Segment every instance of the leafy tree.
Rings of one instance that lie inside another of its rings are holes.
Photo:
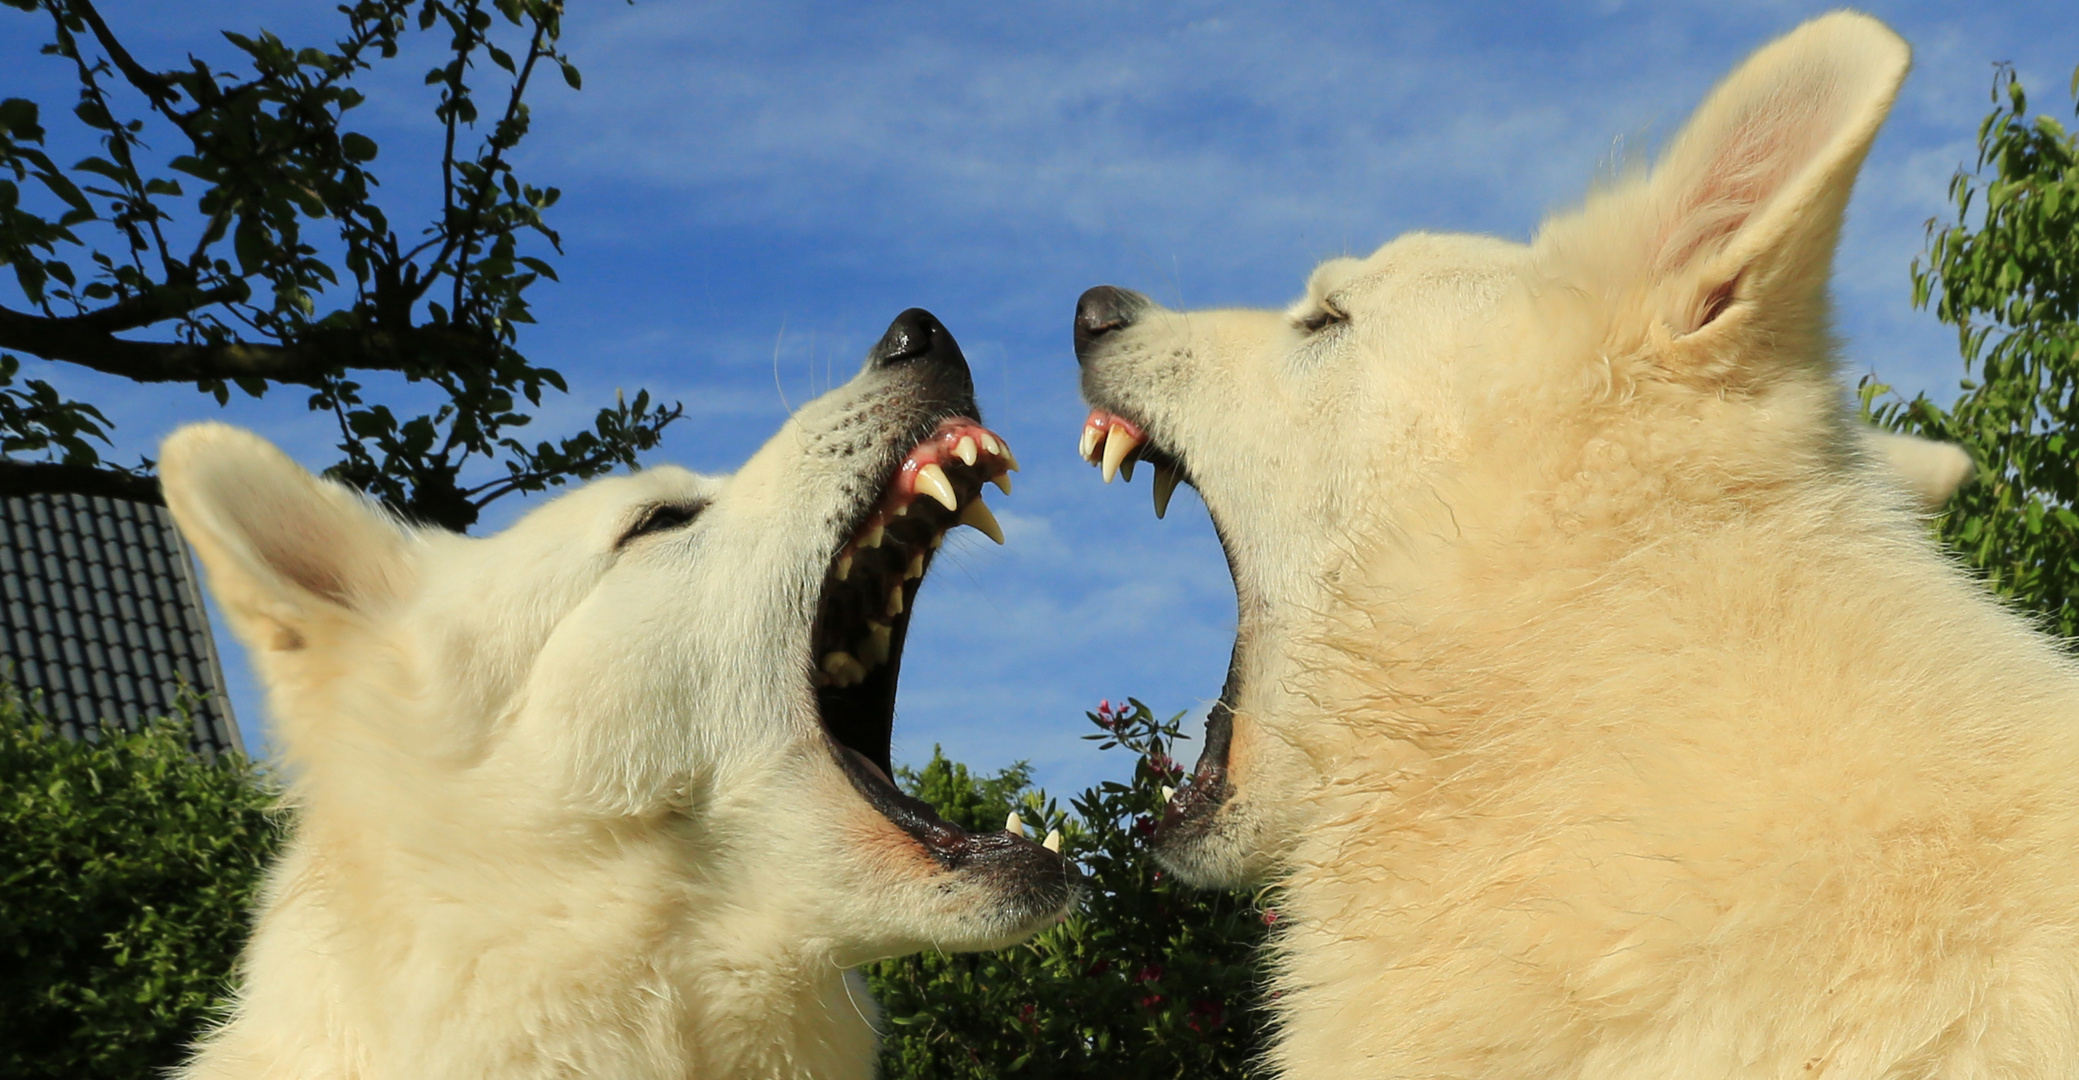
[[[1956,328],[1968,378],[1956,403],[1946,410],[1922,395],[1909,402],[1878,400],[1889,388],[1867,379],[1862,388],[1864,406],[1881,424],[1963,444],[1978,462],[1978,482],[1962,490],[1939,525],[1944,538],[1983,571],[1994,589],[2045,615],[2051,628],[2067,636],[2079,633],[2079,517],[2073,506],[2079,491],[2079,441],[2071,436],[2079,416],[2079,198],[2079,142],[2052,116],[2029,117],[2026,91],[2011,68],[2001,67],[1994,80],[1994,109],[1980,125],[1976,166],[1953,176],[1949,189],[1956,215],[1954,222],[1929,221],[1927,251],[1913,263],[1914,301]],[[2079,98],[2079,72],[2075,72],[2071,92]]]
[[[211,761],[190,752],[190,718],[177,716],[134,732],[108,725],[81,742],[59,738],[0,681],[0,1075],[21,1079],[135,1080],[182,1061],[187,1045],[226,995],[264,867],[281,842],[281,823],[272,813],[275,789],[253,765],[236,755]]]
[[[997,1077],[1129,1077],[1139,1079],[1264,1076],[1256,1060],[1266,1043],[1268,1015],[1258,999],[1262,982],[1261,942],[1276,913],[1248,894],[1198,891],[1178,886],[1157,867],[1146,848],[1164,801],[1163,787],[1178,784],[1183,772],[1168,754],[1178,735],[1178,717],[1160,721],[1138,700],[1123,707],[1104,705],[1090,716],[1103,748],[1123,747],[1137,755],[1130,782],[1104,782],[1072,800],[1073,814],[1065,814],[1044,792],[1028,788],[1030,771],[1021,764],[990,778],[975,778],[937,751],[924,769],[898,776],[911,793],[934,804],[947,819],[968,828],[997,829],[1015,807],[1032,829],[1060,828],[1065,850],[1086,872],[1084,902],[1062,923],[1009,950],[982,954],[927,953],[880,962],[867,971],[886,1021],[881,1074],[894,1080],[992,1080]]]
[[[224,403],[234,389],[257,397],[276,385],[307,390],[309,408],[334,418],[342,459],[329,471],[417,519],[464,530],[490,501],[631,464],[681,412],[640,395],[599,412],[591,430],[531,445],[517,437],[545,390],[568,391],[561,374],[529,362],[516,346],[519,327],[531,321],[527,290],[555,270],[542,255],[561,247],[544,217],[559,191],[521,180],[510,157],[529,130],[528,91],[548,68],[576,89],[580,74],[559,48],[561,0],[351,0],[340,5],[347,32],[328,48],[293,48],[272,34],[224,34],[250,71],[216,70],[200,58],[154,69],[128,51],[91,0],[0,0],[46,24],[45,54],[71,64],[80,90],[68,117],[99,150],[64,169],[46,151],[45,110],[22,98],[0,100],[0,265],[11,270],[20,306],[0,305],[0,495],[69,490],[157,501],[157,484],[145,471],[108,465],[95,445],[112,446],[110,420],[90,403],[71,400],[45,379],[25,378],[17,353],[148,383],[188,383]],[[424,76],[437,93],[440,205],[423,228],[402,233],[376,201],[378,144],[347,125],[364,96],[351,83],[378,62],[395,58],[412,30],[447,34],[445,60]],[[442,400],[430,413],[401,416],[362,383],[373,372],[432,387]]]

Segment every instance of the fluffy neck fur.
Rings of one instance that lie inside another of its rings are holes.
[[[1320,711],[1304,750],[1324,775],[1286,879],[1279,1062],[1295,1075],[1586,1077],[1745,1076],[2067,1076],[2079,1063],[2072,1023],[2079,995],[2079,795],[2073,664],[1937,552],[1870,470],[1843,470],[1845,418],[1823,416],[1810,454],[1775,477],[1682,467],[1680,448],[1627,440],[1619,423],[1535,483],[1543,498],[1502,496],[1499,475],[1458,477],[1456,532],[1405,528],[1414,539],[1364,557],[1345,623],[1303,651],[1302,699]],[[1790,411],[1839,408],[1809,393],[1782,402]],[[1470,522],[1463,507],[1515,507],[1514,514]]]
[[[794,828],[784,808],[717,808],[705,793],[704,827],[669,810],[644,819],[606,818],[584,825],[530,820],[501,811],[525,803],[486,795],[510,778],[495,758],[467,766],[355,752],[336,742],[290,794],[299,807],[295,835],[269,881],[243,974],[246,990],[234,1019],[207,1042],[185,1075],[196,1079],[242,1077],[736,1077],[865,1078],[874,1073],[873,1003],[838,965],[834,943],[800,936],[785,884],[763,881],[770,859],[755,830]]]

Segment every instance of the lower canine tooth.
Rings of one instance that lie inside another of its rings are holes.
[[[1021,816],[1015,811],[1011,811],[1008,816],[1003,830],[1011,835],[1021,837],[1025,835],[1025,828]]]
[[[1001,472],[994,476],[988,481],[999,487],[1004,494],[1010,494],[1012,487],[1011,483],[1008,477],[1008,472]]]
[[[912,555],[905,570],[905,580],[915,580],[923,577],[925,556],[923,551],[919,550]]]
[[[849,677],[852,671],[863,671],[855,658],[843,651],[832,651],[824,655],[821,667],[835,685],[846,686],[858,679]]]
[[[1160,789],[1161,798],[1164,803],[1170,802],[1173,798],[1175,793],[1175,789],[1167,785],[1163,785]]]
[[[1119,470],[1121,464],[1140,444],[1131,434],[1120,428],[1114,427],[1109,431],[1105,440],[1103,459],[1101,466],[1103,480],[1108,484]],[[1128,479],[1132,478],[1128,472]]]
[[[1006,542],[1000,527],[993,515],[981,499],[977,497],[969,501],[961,511],[960,523],[974,528],[982,532],[1000,546]]]
[[[1154,508],[1158,519],[1163,518],[1175,489],[1180,479],[1180,470],[1171,464],[1157,468],[1153,478]]]
[[[953,451],[954,456],[969,466],[974,466],[978,456],[976,441],[970,436],[962,436],[957,443]]]
[[[947,510],[952,511],[958,509],[958,501],[956,493],[941,468],[935,464],[926,464],[917,472],[914,483],[915,490],[931,496]]]
[[[1062,838],[1059,830],[1050,830],[1042,842],[1042,846],[1047,850],[1059,854],[1062,844]]]

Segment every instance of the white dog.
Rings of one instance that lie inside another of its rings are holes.
[[[203,1042],[186,1078],[509,1078],[870,1077],[875,1066],[871,1005],[848,966],[924,947],[987,949],[1016,941],[1064,913],[1076,874],[1053,849],[1015,835],[963,833],[888,783],[890,727],[908,609],[944,531],[964,522],[1001,539],[978,491],[1014,465],[1007,446],[977,423],[969,374],[956,344],[927,312],[900,316],[854,380],[805,407],[732,478],[660,468],[586,485],[486,540],[402,526],[346,488],[312,477],[255,435],[215,424],[183,428],[165,443],[161,469],[168,502],[264,681],[290,775],[295,834],[267,886],[233,1019]]]
[[[1406,235],[1366,258],[1327,261],[1288,311],[1174,312],[1108,286],[1084,294],[1075,331],[1092,418],[1083,451],[1112,471],[1139,456],[1156,469],[1158,509],[1181,479],[1202,492],[1235,571],[1241,632],[1204,755],[1162,824],[1164,859],[1191,881],[1282,885],[1276,1065],[1293,1078],[2070,1078],[2079,1075],[2079,674],[2063,649],[1999,603],[1931,543],[1918,506],[1943,498],[1969,464],[1952,448],[1864,439],[1837,380],[1826,298],[1831,261],[1853,180],[1908,68],[1908,48],[1875,20],[1839,12],[1766,47],[1720,85],[1651,171],[1620,178],[1524,245],[1468,236]]]

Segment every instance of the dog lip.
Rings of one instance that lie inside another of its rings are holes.
[[[1234,708],[1240,692],[1240,645],[1238,641],[1231,655],[1230,664],[1221,695],[1208,711],[1204,743],[1190,776],[1180,785],[1167,803],[1151,843],[1158,850],[1170,845],[1188,843],[1203,836],[1214,829],[1214,818],[1233,793],[1228,780],[1228,763],[1232,735]]]
[[[1068,858],[1024,837],[1005,832],[973,833],[944,820],[928,803],[901,792],[875,763],[859,752],[832,740],[833,754],[853,786],[869,805],[915,840],[940,866],[949,871],[984,869],[1045,893],[1060,892],[1058,897],[1040,896],[1041,906],[1050,909],[1065,904],[1082,874]]]

